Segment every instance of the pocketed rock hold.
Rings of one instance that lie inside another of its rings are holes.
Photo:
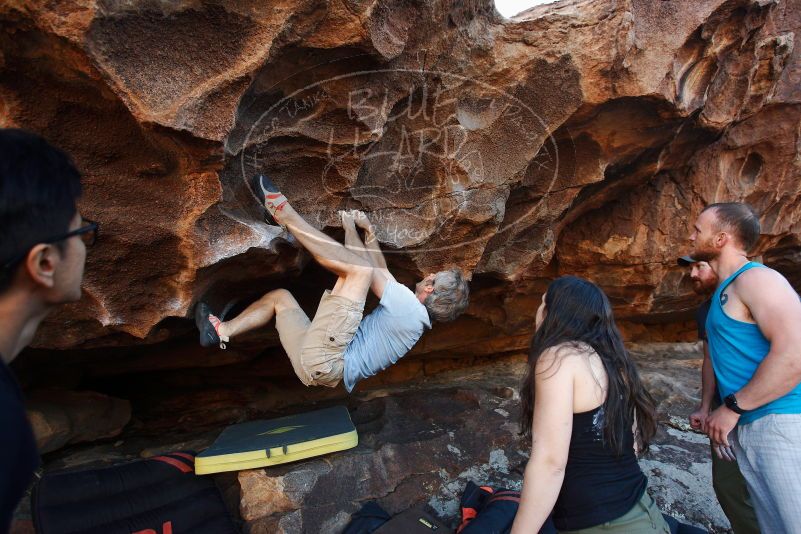
[[[500,18],[490,0],[425,2],[290,0],[278,3],[176,2],[46,2],[22,0],[0,3],[0,124],[32,129],[73,154],[86,182],[80,211],[102,224],[101,238],[88,256],[84,300],[51,315],[35,342],[41,348],[125,347],[188,336],[190,307],[204,294],[219,299],[301,282],[310,290],[300,303],[312,309],[330,279],[306,266],[307,257],[270,226],[244,181],[256,171],[269,173],[302,215],[327,232],[337,227],[336,210],[358,207],[376,219],[379,240],[391,250],[390,267],[405,284],[442,267],[459,266],[474,279],[473,306],[451,329],[436,327],[416,353],[452,350],[472,357],[524,346],[545,283],[562,273],[591,277],[607,291],[618,315],[640,339],[676,341],[697,300],[674,257],[686,253],[690,222],[706,202],[747,199],[762,215],[763,237],[756,252],[795,282],[801,282],[799,227],[801,198],[797,125],[801,119],[801,58],[794,38],[801,30],[801,0],[595,1],[563,0],[533,8],[508,21]]]
[[[56,450],[67,445],[109,438],[119,435],[131,417],[131,407],[129,401],[93,392],[78,392],[53,389],[33,392],[26,402],[27,413],[33,429],[40,454]]]
[[[241,489],[240,514],[244,520],[250,521],[277,513],[288,512],[299,508],[306,494],[313,486],[317,476],[313,469],[300,469],[283,476],[270,476],[265,469],[260,469],[243,471],[238,474],[238,479]],[[312,466],[318,469],[321,466]]]

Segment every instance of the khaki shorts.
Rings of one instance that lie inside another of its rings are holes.
[[[307,386],[320,385],[331,387],[337,386],[343,377],[344,369],[344,353],[357,330],[363,316],[364,301],[356,302],[344,297],[332,295],[330,290],[326,290],[321,299],[313,320],[309,320],[308,316],[299,308],[286,309],[276,315],[276,325],[281,343],[285,350],[299,379]]]

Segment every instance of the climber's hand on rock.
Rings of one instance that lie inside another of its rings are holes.
[[[356,226],[366,231],[372,231],[372,225],[366,214],[360,210],[352,210],[352,215]]]
[[[355,228],[355,223],[354,218],[352,214],[352,210],[339,210],[339,214],[343,228]]]

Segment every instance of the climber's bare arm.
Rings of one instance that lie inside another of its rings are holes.
[[[372,291],[379,299],[382,297],[387,281],[395,281],[394,277],[388,269],[377,238],[372,230],[365,230],[365,247],[370,257],[370,261],[374,268],[373,273],[373,278],[371,286]]]

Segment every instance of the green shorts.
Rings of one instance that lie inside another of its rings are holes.
[[[670,529],[652,497],[645,491],[639,502],[626,514],[612,521],[584,529],[569,531],[558,531],[561,533],[566,532],[581,534],[604,533],[616,532],[630,534],[670,534]]]

